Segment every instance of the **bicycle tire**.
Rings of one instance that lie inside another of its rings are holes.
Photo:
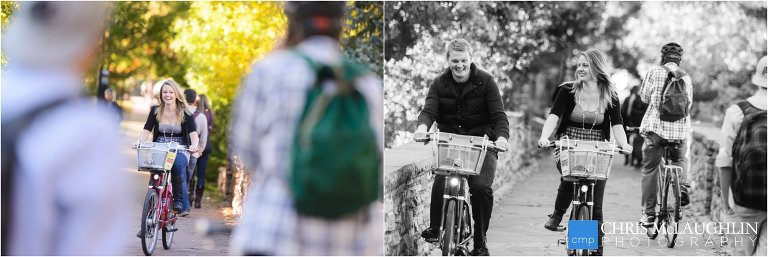
[[[157,208],[159,203],[157,190],[153,189],[149,189],[145,197],[141,219],[141,241],[143,253],[147,256],[151,256],[153,253],[157,245],[157,237],[159,229],[157,222],[159,217],[158,216]],[[149,218],[152,220],[148,222]]]
[[[456,215],[456,202],[452,200],[448,202],[445,213],[444,233],[441,246],[442,250],[442,256],[450,256],[453,254],[456,243],[455,242],[455,238],[456,225],[455,221]]]
[[[579,208],[577,215],[577,220],[591,220],[592,218],[587,205],[586,204],[582,204]],[[589,256],[589,252],[591,252],[587,249],[582,249],[580,250],[576,250],[575,253],[576,256]]]
[[[664,191],[665,201],[665,216],[663,220],[665,230],[664,231],[665,237],[667,240],[667,247],[672,249],[675,245],[675,241],[678,235],[680,215],[680,190],[679,181],[676,177],[676,171],[675,174],[675,178],[671,179],[670,183],[667,183]],[[666,174],[673,174],[672,169]]]

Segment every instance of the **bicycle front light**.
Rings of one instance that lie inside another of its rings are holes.
[[[582,185],[581,187],[581,191],[584,193],[586,193],[588,190],[588,186],[586,185]]]
[[[158,180],[159,179],[159,175],[158,174],[154,174],[153,177],[154,180]]]
[[[459,179],[454,177],[455,178],[451,178],[450,181],[450,185],[453,186],[458,186],[459,184]]]

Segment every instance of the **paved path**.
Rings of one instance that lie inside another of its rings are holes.
[[[179,229],[176,233],[172,247],[168,250],[163,250],[160,240],[153,255],[162,256],[201,255],[228,255],[229,239],[229,234],[204,237],[194,230],[194,224],[196,220],[202,218],[212,220],[216,222],[230,224],[234,223],[234,217],[228,214],[232,209],[225,207],[223,203],[213,202],[208,199],[204,199],[201,209],[192,209],[190,216],[181,219],[176,223]],[[132,108],[126,108],[131,110],[125,115],[125,119],[121,124],[125,147],[123,154],[130,159],[129,166],[123,169],[131,174],[131,183],[135,189],[131,194],[127,202],[131,207],[131,220],[136,222],[131,223],[132,230],[126,236],[129,243],[123,255],[143,255],[140,239],[134,235],[140,228],[140,217],[147,188],[148,173],[137,171],[135,165],[135,151],[130,149],[130,145],[136,141],[142,129],[149,110],[147,105],[139,98],[134,98],[132,102]]]
[[[559,175],[554,166],[551,155],[546,155],[539,160],[541,168],[539,172],[535,172],[525,181],[519,183],[507,194],[495,205],[488,235],[488,247],[492,255],[565,255],[565,247],[557,244],[557,240],[564,237],[564,233],[554,232],[544,229],[543,225],[552,210],[559,181]],[[624,224],[637,224],[640,217],[640,171],[623,165],[623,156],[616,156],[610,179],[607,185],[604,201],[604,212],[605,222],[620,222]],[[605,244],[605,255],[714,255],[720,238],[713,238],[708,242],[709,236],[693,235],[679,235],[681,245],[672,249],[659,245],[659,240],[650,240],[643,235],[625,234],[606,235],[606,240],[612,240]]]

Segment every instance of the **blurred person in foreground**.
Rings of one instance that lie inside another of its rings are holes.
[[[763,56],[758,63],[751,82],[758,88],[753,96],[730,106],[726,111],[721,131],[720,148],[715,163],[720,169],[720,177],[721,197],[728,222],[739,223],[734,226],[745,228],[747,224],[752,227],[729,236],[729,243],[733,250],[730,255],[760,255],[765,256],[768,252],[766,245],[766,177],[766,139],[766,107],[768,107],[767,90],[768,57]]]
[[[485,135],[497,146],[504,149],[508,149],[509,124],[495,79],[487,72],[479,68],[472,60],[472,48],[465,39],[455,39],[448,43],[446,54],[448,66],[431,84],[422,110],[418,118],[418,125],[413,138],[423,138],[435,121],[439,131],[481,137]],[[495,151],[489,151],[485,158],[479,175],[469,177],[468,181],[471,198],[475,232],[473,238],[473,248],[472,255],[489,255],[486,236],[493,209],[493,191],[492,186],[495,175],[498,155]],[[439,238],[442,215],[445,176],[435,176],[431,191],[430,226],[420,235],[428,241],[435,241]]]
[[[115,113],[97,106],[83,96],[83,76],[95,63],[99,40],[102,36],[108,6],[102,2],[19,2],[20,8],[16,11],[3,35],[2,50],[10,62],[2,72],[2,255],[117,255],[122,253],[128,227],[126,216],[129,212],[124,200],[129,196],[126,173],[119,170],[127,166],[127,161],[121,155],[121,141]]]
[[[344,22],[345,2],[284,2],[284,8],[288,21],[288,30],[284,45],[265,56],[253,66],[252,72],[247,77],[234,107],[231,128],[232,153],[242,158],[246,167],[253,169],[252,177],[239,226],[235,229],[231,246],[234,255],[383,255],[383,208],[380,202],[381,156],[383,149],[382,84],[373,73],[364,72],[357,76],[349,76],[349,61],[343,58],[339,43]],[[349,204],[347,197],[354,198],[369,191],[358,191],[359,183],[350,183],[329,187],[350,191],[343,197],[317,199],[321,204],[319,210],[303,199],[313,197],[305,194],[310,187],[296,187],[296,183],[311,182],[333,176],[319,164],[317,176],[305,173],[313,167],[305,167],[306,161],[315,161],[332,166],[343,166],[349,163],[356,163],[371,169],[347,169],[349,177],[336,177],[340,180],[375,173],[362,182],[373,187],[374,195],[336,216],[330,215],[339,210],[336,206]],[[340,124],[356,126],[353,130],[320,131],[320,126],[312,126],[309,117],[315,117],[314,124],[332,125],[325,123],[335,111],[344,111],[344,115],[336,115]],[[361,129],[368,129],[368,137],[357,137],[329,142],[330,138],[338,139],[336,134],[357,136]],[[333,156],[323,159],[303,159],[312,151],[326,152]],[[366,113],[368,118],[349,124],[359,113]],[[320,141],[326,141],[328,149],[315,148]],[[362,148],[353,148],[361,143],[370,143]],[[296,178],[298,174],[311,175],[305,178]],[[315,110],[321,110],[324,114],[318,117]],[[365,150],[349,152],[349,148]],[[354,100],[355,104],[347,105],[350,99]],[[296,148],[306,143],[310,147]]]

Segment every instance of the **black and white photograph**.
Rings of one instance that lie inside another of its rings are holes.
[[[384,92],[385,132],[384,185],[385,255],[683,255],[767,255],[765,239],[766,203],[766,2],[400,2],[385,2]]]

